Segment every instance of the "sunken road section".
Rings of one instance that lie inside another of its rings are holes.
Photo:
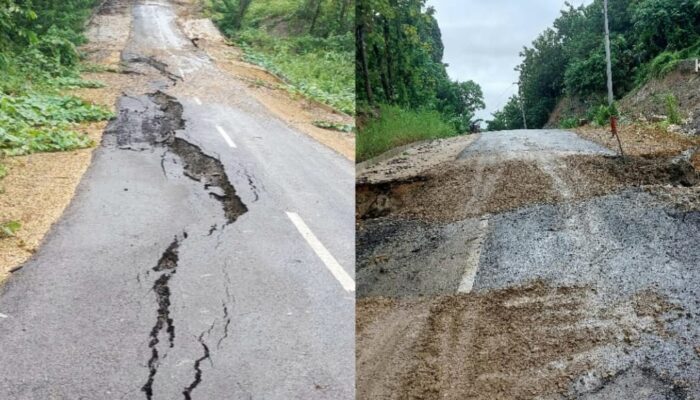
[[[177,136],[176,132],[185,128],[182,105],[173,97],[160,91],[141,96],[125,96],[120,99],[118,116],[108,127],[105,133],[104,146],[112,146],[124,151],[151,152],[162,151],[161,166],[165,176],[169,176],[165,168],[166,155],[171,152],[180,160],[182,174],[189,179],[200,183],[209,196],[220,203],[225,219],[222,226],[234,223],[236,219],[248,211],[247,207],[238,196],[234,187],[230,182],[221,161],[204,153],[199,147]],[[155,275],[152,286],[157,305],[155,322],[149,334],[148,345],[150,356],[148,363],[148,376],[141,390],[149,400],[155,398],[154,385],[161,361],[167,355],[167,349],[175,347],[176,325],[170,311],[172,301],[170,283],[177,273],[180,247],[188,237],[187,231],[178,234],[162,254],[157,264],[146,272],[146,276]],[[212,332],[213,325],[196,338],[202,349],[202,355],[193,362],[193,381],[183,388],[182,393],[185,399],[191,399],[193,392],[203,380],[202,363],[211,357],[210,348],[204,338]],[[217,348],[227,336],[230,320],[227,303],[222,303],[225,324],[223,336],[217,340]],[[164,349],[162,344],[163,337],[168,340]],[[211,230],[217,229],[215,224]]]

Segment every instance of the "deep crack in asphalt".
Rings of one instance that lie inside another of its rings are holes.
[[[158,148],[166,148],[161,157],[160,164],[165,176],[169,177],[166,168],[166,155],[171,152],[181,160],[183,176],[202,184],[208,195],[220,203],[224,213],[225,221],[222,226],[231,224],[249,210],[238,196],[234,187],[230,182],[221,161],[204,153],[201,148],[176,135],[176,131],[184,129],[183,106],[174,97],[160,91],[140,96],[122,96],[119,102],[119,113],[105,131],[105,146],[113,146],[124,151],[152,152]],[[152,289],[155,294],[157,306],[155,323],[149,334],[148,346],[151,354],[148,363],[148,379],[141,389],[148,400],[154,397],[154,382],[163,356],[159,352],[160,335],[164,330],[167,335],[169,348],[175,347],[175,323],[170,313],[171,299],[170,281],[177,272],[180,246],[187,237],[187,231],[176,237],[163,253],[158,262],[151,270],[160,274],[153,283]],[[213,323],[207,331],[202,333],[198,339],[205,353],[194,362],[194,379],[182,392],[186,400],[191,398],[192,391],[203,381],[202,362],[210,358],[210,351],[204,340],[204,333],[209,334],[213,328]],[[130,57],[126,61],[133,63],[147,63],[174,83],[180,78],[167,71],[167,65],[151,57]],[[228,337],[231,320],[228,307],[224,301],[223,306],[224,333],[217,343],[217,348]],[[217,227],[216,223],[209,229],[209,236]],[[227,296],[231,297],[226,287]]]
[[[148,362],[149,373],[148,380],[141,389],[149,400],[153,398],[153,384],[160,362],[160,357],[157,346],[160,343],[159,336],[164,327],[168,335],[169,345],[170,348],[174,347],[175,331],[174,322],[170,315],[171,295],[169,284],[170,280],[177,270],[177,265],[179,258],[178,252],[181,239],[176,237],[162,255],[156,266],[152,268],[153,271],[162,273],[154,283],[152,288],[156,296],[158,307],[157,311],[156,322],[150,333],[149,347],[151,350],[151,357]],[[187,236],[184,232],[183,239]]]
[[[193,382],[182,392],[186,400],[192,400],[191,394],[194,389],[201,383],[203,373],[201,367],[201,363],[206,360],[210,358],[210,351],[203,339],[204,333],[203,333],[197,338],[203,349],[203,355],[195,361],[194,366],[195,374]]]

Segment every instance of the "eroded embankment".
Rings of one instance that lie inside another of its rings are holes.
[[[624,161],[616,157],[592,155],[576,155],[559,158],[551,157],[537,160],[511,159],[501,160],[478,157],[443,165],[424,174],[396,181],[377,183],[357,183],[357,219],[369,219],[388,216],[437,222],[457,221],[485,214],[503,212],[529,205],[586,199],[610,193],[628,187],[638,187],[652,185],[692,186],[700,182],[700,176],[687,159],[628,157]]]

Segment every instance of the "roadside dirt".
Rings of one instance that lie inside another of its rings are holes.
[[[378,183],[365,183],[361,179],[356,186],[357,208],[357,219],[368,219],[388,216],[437,222],[459,221],[471,217],[508,211],[527,205],[554,203],[567,200],[580,200],[602,195],[627,187],[654,185],[668,185],[692,186],[700,183],[700,175],[688,161],[681,159],[629,157],[624,162],[615,157],[591,155],[573,155],[560,158],[547,158],[508,160],[496,157],[481,157],[465,160],[458,160],[431,170],[424,174]]]
[[[652,292],[644,292],[611,307],[601,306],[596,300],[595,290],[588,287],[551,287],[541,281],[522,287],[514,287],[487,293],[402,300],[375,298],[359,299],[357,305],[357,399],[524,399],[541,398],[554,399],[576,397],[600,390],[615,373],[606,367],[605,358],[624,353],[640,346],[640,335],[666,335],[664,316],[675,311],[676,307],[664,298]],[[682,392],[684,383],[676,382],[672,389]],[[587,371],[589,378],[577,381]]]
[[[0,220],[18,220],[23,225],[14,237],[0,240],[0,282],[7,278],[10,272],[27,261],[36,250],[51,227],[59,218],[73,197],[75,190],[92,159],[94,147],[69,152],[41,153],[5,159],[9,173],[0,183],[4,191],[0,193]],[[67,90],[66,94],[74,95],[93,103],[116,110],[116,100],[123,91],[143,85],[142,76],[122,73],[119,61],[119,55],[128,38],[130,27],[130,0],[110,0],[93,16],[86,33],[90,42],[81,49],[86,55],[86,63],[101,72],[86,72],[81,76],[87,80],[99,81],[106,86],[100,88]],[[106,122],[77,125],[75,130],[86,133],[99,146]]]
[[[10,271],[27,261],[38,247],[48,230],[61,215],[73,196],[74,191],[91,160],[93,148],[68,152],[52,153],[41,153],[16,157],[9,157],[4,160],[9,171],[8,175],[0,183],[3,191],[0,195],[0,220],[18,220],[22,225],[15,237],[0,239],[0,283],[7,277]],[[77,130],[88,134],[94,141],[99,142],[106,122],[84,125]]]
[[[689,149],[700,148],[700,136],[691,136],[670,132],[666,132],[653,124],[636,123],[620,125],[620,136],[625,154],[633,156],[653,156],[657,157],[668,156],[675,156]],[[576,133],[585,138],[617,152],[619,151],[617,141],[611,134],[609,128],[598,128],[586,126],[575,129]]]
[[[212,22],[202,16],[202,10],[198,2],[190,0],[176,2],[179,19],[178,23],[184,32],[196,46],[204,51],[214,62],[218,68],[227,72],[233,77],[245,83],[246,92],[261,103],[281,120],[341,154],[351,160],[355,160],[355,134],[320,128],[314,125],[313,121],[327,121],[348,125],[354,125],[354,118],[328,106],[289,91],[283,80],[260,67],[244,61],[242,51],[229,43],[219,32]]]

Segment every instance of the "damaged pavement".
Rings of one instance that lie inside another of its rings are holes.
[[[350,399],[354,397],[354,344],[354,293],[344,290],[287,216],[288,211],[300,216],[350,276],[354,274],[353,164],[340,155],[288,127],[240,89],[245,84],[219,70],[180,32],[173,4],[167,1],[107,0],[101,12],[131,19],[131,33],[121,56],[123,73],[149,83],[120,97],[117,116],[109,125],[72,202],[33,258],[0,288],[0,305],[4,316],[0,325],[0,398],[27,399],[76,398],[125,399],[174,399],[263,398]],[[225,129],[238,146],[229,147],[217,130]]]
[[[362,165],[358,173],[357,340],[358,398],[487,399],[501,398],[544,399],[700,399],[700,269],[700,178],[689,162],[692,151],[673,157],[629,157],[623,162],[607,149],[565,131],[530,131],[495,132],[420,144],[378,162]]]

